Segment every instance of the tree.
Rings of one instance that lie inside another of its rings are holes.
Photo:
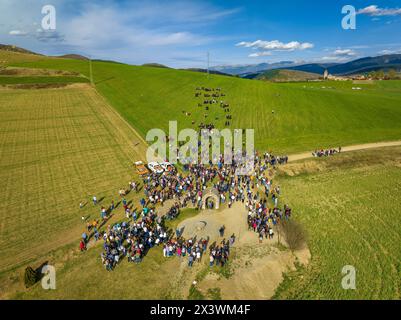
[[[34,285],[39,279],[40,278],[37,272],[33,268],[29,266],[25,270],[24,282],[27,289],[28,288]]]
[[[382,70],[378,70],[376,74],[377,74],[377,78],[380,79],[384,79],[384,71]]]
[[[388,72],[388,78],[391,80],[397,79],[397,73],[395,69],[390,69]]]
[[[306,242],[307,238],[306,232],[301,224],[293,220],[282,220],[278,227],[278,234],[283,236],[288,246],[291,250],[297,250],[303,248]]]

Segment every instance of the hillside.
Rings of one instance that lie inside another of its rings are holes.
[[[209,111],[198,105],[205,97],[195,98],[197,86],[220,87],[225,95],[222,99],[229,103],[233,119],[230,128],[254,128],[257,149],[277,153],[290,153],[349,144],[388,140],[401,140],[401,81],[381,81],[358,85],[362,89],[355,92],[353,82],[297,83],[276,83],[250,80],[183,70],[128,65],[109,62],[93,61],[94,87],[87,84],[72,84],[59,89],[23,90],[0,89],[0,106],[2,127],[0,140],[5,157],[0,158],[0,176],[6,185],[0,193],[1,240],[3,246],[0,256],[0,298],[29,299],[49,298],[54,299],[184,299],[191,296],[190,285],[194,279],[199,279],[199,285],[213,273],[206,260],[189,269],[186,260],[164,258],[161,248],[151,250],[140,264],[128,263],[125,258],[111,273],[101,263],[100,254],[103,249],[101,243],[90,242],[85,253],[78,251],[78,241],[85,228],[85,223],[99,218],[100,208],[90,202],[95,194],[101,206],[108,208],[113,200],[118,210],[110,212],[111,218],[99,230],[104,230],[117,222],[126,221],[118,190],[134,179],[140,183],[140,192],[129,191],[125,200],[136,209],[143,194],[142,180],[134,173],[132,162],[143,158],[148,147],[127,122],[144,137],[150,128],[168,129],[168,120],[179,120],[179,128],[196,128],[200,122],[213,122],[219,129],[224,127],[226,113],[218,106],[211,106]],[[297,263],[294,270],[285,277],[274,298],[324,299],[329,298],[368,298],[399,299],[399,266],[400,252],[397,246],[400,226],[399,203],[401,147],[353,153],[343,153],[327,159],[315,159],[283,165],[272,179],[283,188],[280,204],[288,203],[294,210],[294,218],[302,222],[310,237],[308,242],[312,255],[310,264],[304,267]],[[243,206],[239,202],[230,212],[224,211],[206,217],[226,219],[217,221],[239,236],[232,251],[228,268],[219,270],[221,282],[211,276],[211,289],[222,286],[221,298],[227,297],[227,291],[238,293],[238,299],[249,298],[248,289],[258,298],[267,298],[258,291],[272,285],[272,271],[278,274],[273,283],[280,283],[284,271],[294,269],[284,262],[279,269],[275,262],[294,253],[278,245],[272,245],[273,250],[259,251],[257,234],[247,230]],[[27,59],[33,55],[17,53],[10,64],[26,75],[17,77],[3,76],[4,82],[25,81],[35,78],[59,80],[51,70],[65,70],[87,80],[89,70],[87,61],[72,59],[42,57],[36,61]],[[57,290],[44,291],[39,283],[29,289],[23,288],[22,273],[27,264],[36,267],[45,260],[57,268]],[[358,291],[343,290],[339,287],[342,266],[350,263],[358,268]],[[200,212],[185,208],[177,220],[167,222],[173,231]],[[226,281],[239,284],[242,290],[223,290]],[[127,286],[116,285],[116,279],[127,279]],[[277,71],[276,76],[290,76],[295,73]],[[240,248],[247,237],[251,246]],[[377,273],[383,274],[378,282]]]
[[[3,51],[7,51],[17,53],[27,54],[34,55],[40,55],[38,54],[33,52],[13,45],[10,45],[0,44],[0,50]]]
[[[314,73],[303,72],[303,71],[281,69],[279,70],[270,70],[258,75],[254,79],[267,81],[278,82],[297,82],[304,81],[320,79],[321,75]]]
[[[162,64],[156,63],[145,63],[147,64],[143,64],[142,66],[147,67],[165,68],[170,68]]]
[[[82,55],[76,54],[67,54],[65,55],[57,56],[57,58],[73,59],[78,60],[85,60],[83,61],[89,60],[88,58]]]
[[[186,69],[180,69],[182,70],[191,71],[193,72],[208,73],[208,71],[207,69],[197,68],[188,68]],[[228,76],[232,77],[233,75],[217,71],[213,70],[209,70],[209,74],[213,74],[217,75]]]
[[[226,113],[217,106],[210,109],[205,119],[205,107],[197,107],[201,99],[195,97],[195,88],[199,86],[222,87],[226,96],[224,100],[230,104],[232,119],[229,128],[254,128],[256,148],[264,150],[268,149],[277,152],[295,152],[336,145],[354,144],[384,140],[398,140],[401,136],[401,108],[401,82],[393,81],[371,85],[359,85],[363,89],[355,93],[352,82],[326,83],[324,87],[310,85],[269,83],[216,75],[208,77],[202,73],[171,69],[142,67],[102,62],[93,62],[93,75],[96,88],[124,118],[144,137],[150,128],[160,128],[168,132],[168,120],[178,120],[179,128],[196,128],[201,122],[212,123],[219,128],[224,128]],[[15,63],[16,66],[75,71],[88,76],[89,69],[86,62],[77,60],[59,59],[43,59],[35,62]],[[185,116],[186,111],[192,116]]]

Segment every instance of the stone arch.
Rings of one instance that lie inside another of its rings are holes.
[[[204,211],[207,207],[207,203],[208,199],[212,198],[215,204],[215,209],[218,210],[220,205],[220,196],[218,190],[215,188],[208,188],[203,192],[202,201],[202,208]]]

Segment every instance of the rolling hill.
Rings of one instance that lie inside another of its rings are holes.
[[[254,79],[259,80],[269,81],[276,82],[298,82],[311,80],[315,80],[321,78],[320,74],[306,72],[295,70],[278,69],[274,70],[270,70],[256,76]]]
[[[185,298],[174,278],[184,279],[190,284],[194,277],[173,276],[181,269],[179,258],[164,259],[161,249],[151,251],[139,266],[122,262],[114,272],[106,271],[100,261],[100,245],[83,253],[78,250],[77,242],[85,227],[81,217],[87,216],[88,222],[99,217],[99,208],[90,203],[79,209],[79,203],[97,195],[101,204],[107,206],[118,197],[117,190],[133,179],[132,160],[143,159],[147,145],[136,135],[127,122],[144,137],[150,128],[167,129],[169,120],[178,120],[180,128],[195,128],[202,121],[212,122],[223,129],[226,115],[219,107],[212,106],[208,112],[197,104],[203,100],[195,97],[196,86],[221,87],[230,106],[233,118],[230,128],[254,128],[257,149],[277,153],[303,151],[346,144],[401,139],[401,81],[380,81],[360,86],[362,90],[354,91],[352,82],[301,83],[275,83],[256,81],[190,71],[129,65],[93,60],[94,85],[77,84],[60,89],[20,90],[0,89],[1,129],[1,149],[6,156],[0,158],[0,176],[5,185],[0,195],[1,237],[2,247],[0,265],[0,298],[33,299],[43,298],[62,299],[104,299]],[[368,298],[399,299],[399,268],[400,252],[397,246],[400,226],[399,211],[399,189],[401,148],[393,149],[367,151],[357,155],[344,153],[328,159],[313,159],[305,163],[294,163],[283,167],[281,174],[274,178],[283,188],[283,200],[294,208],[294,216],[305,225],[311,236],[309,243],[312,254],[310,268],[297,267],[284,281],[275,298],[323,299],[328,298]],[[7,65],[38,70],[37,75],[49,70],[62,70],[82,74],[80,78],[87,79],[89,75],[88,61],[72,59],[40,57],[27,53],[13,53],[0,50],[0,59],[7,59]],[[29,289],[23,288],[21,277],[24,267],[46,259],[57,267],[57,291],[44,291],[39,284]],[[343,290],[339,287],[342,266],[350,263],[357,265],[361,291]],[[121,207],[107,223],[111,225],[125,216]],[[143,194],[130,192],[128,200],[136,206]],[[117,279],[127,279],[128,286],[118,285]]]
[[[219,128],[225,128],[226,115],[220,107],[210,108],[205,119],[205,108],[197,105],[202,100],[194,96],[196,86],[222,87],[226,94],[225,101],[230,102],[232,119],[229,128],[255,128],[255,144],[258,149],[280,152],[292,152],[310,150],[321,147],[399,139],[401,135],[401,99],[401,82],[393,81],[371,85],[359,85],[363,89],[355,93],[352,82],[330,83],[325,84],[325,88],[310,85],[269,83],[216,75],[208,77],[202,73],[171,69],[142,67],[103,62],[93,62],[93,74],[96,88],[123,117],[144,137],[150,128],[160,128],[168,132],[168,120],[177,120],[179,128],[196,128],[202,122],[212,122]],[[88,63],[80,60],[43,58],[39,61],[13,62],[15,66],[35,68],[63,70],[78,72],[88,76],[89,70]],[[192,113],[189,118],[184,112]]]

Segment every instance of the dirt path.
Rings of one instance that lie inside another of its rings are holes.
[[[355,145],[344,147],[342,147],[342,153],[347,152],[370,149],[386,147],[401,146],[401,141],[394,141],[392,142],[386,142],[372,143]],[[312,158],[313,158],[312,152],[304,152],[306,153],[301,153],[297,154],[289,155],[289,162],[292,162],[305,159]]]

